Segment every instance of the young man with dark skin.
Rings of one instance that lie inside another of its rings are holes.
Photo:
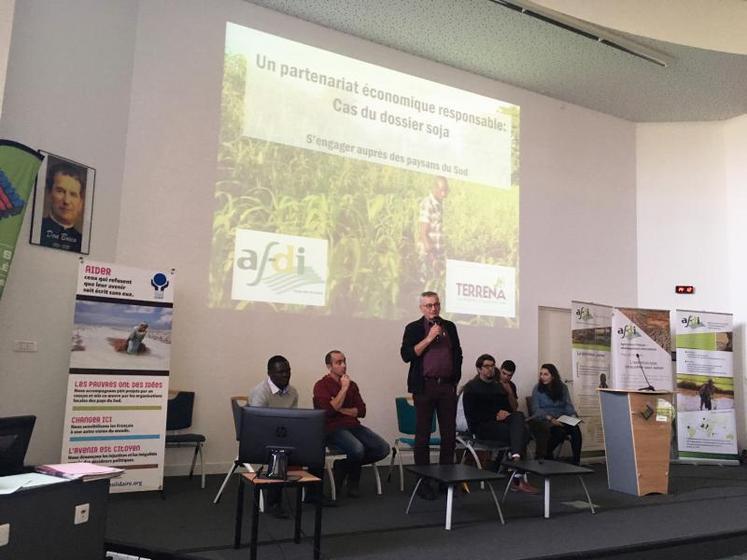
[[[359,497],[359,484],[362,465],[375,463],[388,456],[390,449],[389,444],[376,433],[362,425],[359,420],[366,416],[366,407],[356,383],[352,381],[347,373],[346,356],[340,350],[332,350],[325,355],[327,374],[315,384],[313,393],[314,397],[314,407],[326,411],[325,429],[327,433],[327,444],[342,451],[347,455],[345,459],[335,461],[333,468],[336,488],[341,492],[344,485],[347,484],[347,496],[353,498]]]
[[[298,405],[298,393],[296,389],[289,384],[291,373],[291,368],[287,358],[277,355],[270,358],[267,365],[267,378],[252,389],[249,401],[249,406],[281,408],[296,408]]]
[[[298,408],[298,391],[290,385],[291,369],[289,362],[284,356],[276,355],[269,359],[267,365],[267,378],[252,389],[249,399],[249,406],[258,407],[283,408]],[[275,517],[281,519],[289,518],[289,514],[284,508],[281,489],[270,485],[268,489],[264,490],[269,512]]]

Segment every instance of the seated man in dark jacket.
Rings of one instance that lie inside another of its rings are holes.
[[[483,354],[475,361],[479,375],[465,385],[463,393],[464,412],[471,432],[481,439],[506,443],[511,447],[511,459],[517,460],[525,456],[528,434],[524,414],[518,410],[517,399],[509,378],[496,379],[495,359],[487,354]],[[518,480],[516,489],[534,493],[535,489],[522,480]]]

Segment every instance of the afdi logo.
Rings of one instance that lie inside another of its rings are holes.
[[[576,316],[579,321],[589,321],[594,318],[589,308],[582,306],[576,310]]]
[[[617,331],[621,338],[630,340],[642,336],[638,332],[636,326],[633,324],[628,324],[623,327],[619,328]]]
[[[699,328],[704,326],[701,321],[699,316],[695,315],[690,315],[687,317],[682,319],[681,322],[686,328]]]
[[[265,245],[260,255],[257,251],[250,249],[243,249],[244,256],[240,256],[237,260],[236,265],[239,269],[255,272],[255,277],[253,281],[247,283],[248,286],[256,286],[267,276],[279,274],[288,274],[302,279],[308,270],[313,274],[313,269],[305,267],[305,248],[295,246],[291,244],[283,244],[273,241]],[[318,276],[314,279],[318,282]]]
[[[326,294],[327,260],[327,240],[248,230],[237,230],[235,249],[233,286],[232,295],[233,299],[285,303],[297,303],[309,305],[324,305]]]

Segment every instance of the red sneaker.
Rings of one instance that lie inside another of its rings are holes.
[[[512,491],[518,492],[522,492],[534,495],[539,494],[539,490],[521,478],[518,483],[513,482],[511,487]]]

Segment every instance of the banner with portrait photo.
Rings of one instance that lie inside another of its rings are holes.
[[[658,390],[673,391],[673,376],[671,350],[670,311],[666,310],[623,308],[614,308],[612,312],[612,349],[611,364],[612,382],[609,388],[624,390],[637,390],[651,386]]]
[[[166,416],[170,366],[174,279],[173,270],[147,270],[105,263],[81,260],[76,298],[61,462],[88,462],[122,468],[126,473],[112,481],[111,492],[158,490],[162,488]]]
[[[32,223],[30,233],[30,243],[76,253],[89,254],[96,169],[68,159],[41,151],[45,158],[38,175],[34,196]]]
[[[738,461],[734,398],[733,318],[731,314],[681,310],[676,310],[676,329],[678,437],[678,454],[680,459],[707,462]]]
[[[580,425],[583,434],[585,451],[604,450],[604,442],[598,388],[608,388],[610,381],[611,328],[612,306],[575,301],[571,304],[571,329],[573,384],[573,401],[579,416],[584,420]]]

